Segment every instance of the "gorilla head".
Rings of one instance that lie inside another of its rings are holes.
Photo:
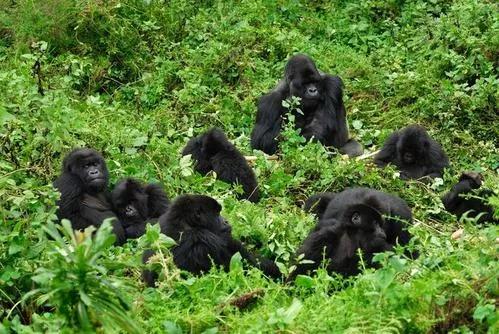
[[[131,179],[124,179],[117,184],[111,193],[111,201],[113,205],[113,208],[119,219],[127,225],[140,223],[146,221],[148,217],[148,197],[142,184],[135,180]]]
[[[315,108],[319,102],[323,100],[324,90],[324,85],[323,80],[312,59],[305,55],[294,55],[288,62],[285,69],[285,78],[290,90],[290,94],[293,96],[300,97],[302,106],[304,109]]]
[[[374,161],[379,167],[383,167],[392,162],[400,171],[401,178],[406,179],[417,179],[425,176],[434,177],[442,177],[443,169],[449,165],[449,160],[439,143],[438,143],[430,137],[424,128],[418,125],[411,125],[399,131],[394,132],[386,141],[379,153],[375,156]]]
[[[410,165],[423,164],[426,162],[430,145],[430,138],[425,129],[419,126],[412,126],[407,128],[401,135],[397,143],[397,159],[404,165]]]
[[[71,174],[80,180],[83,190],[89,193],[98,193],[104,190],[107,186],[109,177],[107,167],[103,158],[98,152],[92,149],[83,148],[85,149],[78,149],[74,150],[66,156],[63,162],[63,172]]]

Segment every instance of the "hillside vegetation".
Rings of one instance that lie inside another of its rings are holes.
[[[499,214],[499,76],[499,6],[497,1],[481,0],[254,1],[120,0],[0,0],[0,333],[70,332],[129,333],[276,333],[398,333],[498,333],[499,258],[498,227],[463,221],[444,211],[440,198],[466,169],[483,172],[485,185],[496,193],[489,201]],[[186,193],[210,194],[223,205],[223,215],[232,224],[233,234],[251,248],[277,260],[286,271],[290,258],[315,223],[315,218],[301,209],[304,199],[318,191],[339,191],[352,186],[365,186],[396,194],[408,202],[415,216],[413,245],[421,255],[416,261],[405,258],[402,251],[378,256],[382,269],[366,269],[361,275],[348,279],[328,275],[322,268],[317,275],[288,285],[267,279],[256,269],[244,271],[235,257],[229,273],[215,269],[200,278],[176,270],[168,250],[169,243],[153,227],[138,241],[130,241],[123,247],[113,247],[109,228],[103,227],[94,239],[55,227],[57,193],[52,187],[65,154],[75,147],[90,146],[103,153],[110,170],[112,184],[126,176],[162,183],[170,198]],[[412,123],[423,124],[448,153],[451,163],[443,178],[428,184],[398,179],[395,168],[376,169],[370,159],[348,159],[315,143],[308,143],[291,128],[286,129],[278,160],[267,160],[261,152],[251,150],[248,139],[255,119],[257,98],[274,87],[282,75],[287,58],[298,52],[310,55],[322,71],[341,76],[345,85],[345,103],[351,135],[360,141],[369,153],[378,149],[391,132]],[[181,158],[180,151],[189,138],[218,125],[244,154],[258,156],[253,165],[263,194],[258,204],[235,199],[241,189],[192,171],[192,161]],[[141,253],[151,243],[162,250],[155,263],[164,270],[157,289],[146,288],[141,281]]]

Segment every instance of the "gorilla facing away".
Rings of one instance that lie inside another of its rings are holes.
[[[184,195],[176,198],[169,208],[167,213],[161,216],[159,221],[162,233],[174,239],[178,244],[171,249],[174,262],[180,269],[185,270],[197,275],[207,272],[211,269],[212,265],[221,266],[228,271],[231,258],[238,251],[248,264],[258,267],[269,277],[278,278],[281,274],[275,263],[267,259],[254,256],[245,248],[241,242],[232,238],[231,227],[225,219],[220,215],[221,207],[219,203],[211,197],[200,195]],[[143,277],[148,286],[154,286],[156,275],[146,270]],[[146,251],[143,257],[144,263],[152,255],[152,251]]]
[[[473,172],[466,172],[461,175],[458,183],[454,185],[450,191],[442,197],[442,201],[446,210],[456,215],[460,219],[462,215],[469,211],[468,217],[475,218],[480,214],[481,214],[477,221],[479,224],[487,222],[498,224],[499,220],[493,218],[493,208],[482,198],[486,198],[492,194],[492,191],[485,189],[478,190],[482,184],[482,177],[480,174]]]
[[[297,255],[304,254],[304,259],[314,262],[298,264],[296,269],[287,280],[293,279],[296,275],[308,273],[318,268],[323,258],[329,261],[326,267],[329,273],[334,272],[347,276],[359,274],[359,257],[356,250],[361,250],[365,263],[369,266],[373,266],[372,259],[374,254],[392,249],[397,244],[406,245],[411,237],[405,225],[412,222],[412,214],[410,209],[404,201],[398,197],[375,190],[366,188],[351,188],[339,193],[323,193],[312,196],[305,204],[305,209],[318,215],[319,221],[297,252]]]
[[[141,236],[145,233],[146,225],[156,220],[168,210],[169,202],[167,196],[159,184],[149,184],[145,185],[137,180],[131,178],[127,178],[118,182],[111,193],[111,201],[113,210],[117,215],[123,226],[127,238],[137,238]]]
[[[286,65],[284,77],[275,89],[260,98],[258,102],[258,110],[256,118],[256,123],[251,135],[251,144],[252,148],[261,150],[268,154],[274,154],[278,148],[278,139],[283,121],[283,117],[288,111],[281,103],[292,96],[301,98],[299,109],[303,112],[291,111],[295,116],[296,127],[301,129],[301,133],[307,140],[313,138],[326,146],[332,146],[338,148],[341,152],[350,156],[357,156],[362,154],[363,150],[358,142],[349,138],[345,107],[343,103],[343,83],[339,77],[326,74],[318,71],[312,59],[305,55],[298,54],[292,57]]]
[[[91,225],[99,227],[105,218],[115,218],[112,223],[113,231],[116,236],[116,243],[121,244],[125,242],[125,232],[121,224],[112,210],[111,205],[108,200],[107,185],[108,187],[108,172],[106,164],[101,154],[92,149],[83,148],[73,150],[64,158],[62,172],[60,176],[54,181],[53,185],[61,194],[60,198],[57,204],[59,208],[57,214],[59,220],[64,219],[70,220],[74,230],[81,230]]]
[[[213,128],[205,133],[191,139],[182,151],[183,156],[190,154],[195,162],[195,170],[204,175],[211,171],[215,171],[219,179],[232,184],[241,184],[244,192],[240,199],[245,198],[252,202],[257,202],[260,196],[257,181],[254,173],[243,156],[232,143],[230,143],[224,133],[219,128]]]
[[[449,167],[449,160],[442,148],[441,145],[430,137],[424,128],[418,125],[411,125],[399,131],[392,133],[385,143],[380,151],[374,158],[375,164],[379,167],[384,167],[388,164],[393,163],[400,171],[400,177],[403,179],[418,179],[426,176],[431,177],[442,177],[444,168]]]

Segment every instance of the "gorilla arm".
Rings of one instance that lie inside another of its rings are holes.
[[[116,244],[121,245],[126,241],[125,232],[121,224],[116,216],[103,196],[98,197],[85,194],[82,200],[80,205],[80,209],[81,217],[87,220],[92,225],[99,227],[105,219],[110,218],[114,218],[111,223],[113,228],[113,232],[116,236]]]
[[[256,123],[251,135],[251,145],[253,149],[258,149],[268,154],[273,154],[277,151],[278,143],[277,138],[281,129],[282,117],[285,114],[286,110],[282,105],[282,101],[288,97],[288,90],[286,80],[282,80],[275,89],[269,93],[261,97],[258,102],[258,110],[256,118]]]

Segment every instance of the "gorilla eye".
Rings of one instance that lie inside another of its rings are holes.
[[[355,212],[351,217],[351,222],[355,225],[359,225],[361,222],[361,217],[359,213],[357,212]]]

